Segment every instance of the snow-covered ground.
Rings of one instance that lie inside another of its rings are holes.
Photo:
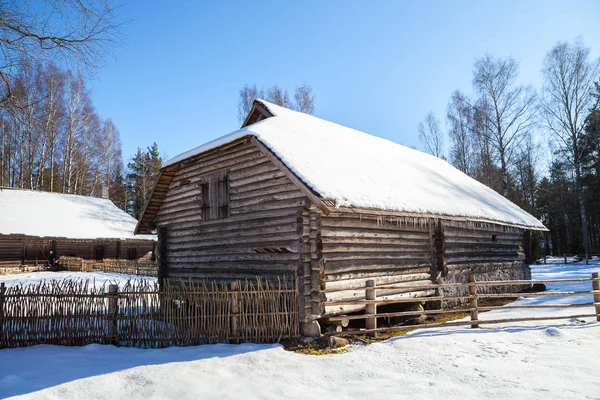
[[[144,280],[155,281],[157,278],[149,277],[145,277],[133,275],[127,275],[115,273],[91,272],[66,272],[35,272],[15,274],[10,274],[0,275],[0,283],[4,282],[7,287],[23,284],[34,285],[38,284],[43,281],[70,279],[79,280],[88,280],[92,282],[97,286],[112,284],[122,284],[129,280]]]
[[[0,350],[0,397],[16,396],[29,399],[180,399],[349,399],[353,398],[368,399],[600,399],[600,325],[590,318],[585,321],[574,320],[514,324],[510,326],[485,326],[481,329],[460,328],[417,330],[408,335],[367,346],[361,346],[348,353],[323,356],[309,356],[286,351],[278,345],[208,345],[188,348],[140,349],[95,345],[80,347],[40,346]],[[600,262],[595,260],[589,267],[582,263],[565,265],[554,263],[532,267],[534,279],[589,277],[592,271],[600,270]],[[484,318],[516,317],[527,315],[523,310],[501,310],[482,314]],[[590,290],[588,282],[580,284],[549,285],[549,290]],[[517,300],[549,304],[566,301],[555,297]],[[556,310],[536,310],[536,315],[556,314]],[[568,311],[579,313],[593,312],[590,307]],[[583,296],[576,301],[591,302],[591,296]]]

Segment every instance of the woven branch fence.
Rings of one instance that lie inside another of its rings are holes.
[[[157,283],[146,281],[130,281],[122,285],[96,285],[92,282],[68,280],[43,282],[38,285],[6,287],[0,284],[0,348],[20,347],[44,344],[75,346],[99,343],[148,348],[197,345],[215,343],[232,343],[247,342],[268,343],[299,336],[297,297],[294,282],[284,279],[275,282],[258,279],[254,281],[234,282],[229,285],[203,282],[176,282],[166,281],[163,290],[159,292]]]
[[[151,276],[156,277],[158,274],[158,262],[142,259],[138,260],[116,259],[88,260],[78,257],[63,257],[59,259],[60,268],[65,270],[72,271],[91,272],[96,271],[110,273],[116,273],[141,276]]]

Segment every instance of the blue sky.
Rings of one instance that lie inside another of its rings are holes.
[[[156,140],[161,151],[171,157],[238,128],[237,103],[239,89],[245,84],[264,86],[277,84],[292,91],[295,86],[304,82],[311,85],[316,96],[316,115],[320,117],[407,145],[419,148],[417,125],[430,110],[443,119],[451,92],[458,88],[470,94],[473,62],[487,52],[497,56],[513,56],[520,64],[520,81],[540,87],[540,69],[544,55],[556,42],[582,36],[596,58],[600,53],[600,1],[442,1],[411,2],[397,1],[166,1],[128,1],[119,10],[119,19],[129,21],[123,27],[124,43],[90,83],[94,103],[102,117],[111,117],[120,130],[125,162],[139,146],[144,148]]]

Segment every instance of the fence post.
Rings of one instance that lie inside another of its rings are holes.
[[[471,328],[478,328],[479,324],[477,323],[478,319],[478,299],[477,295],[478,293],[478,289],[475,276],[471,273],[469,276],[469,293],[471,297],[470,301],[471,315]]]
[[[240,327],[239,325],[240,319],[239,315],[240,311],[240,300],[239,291],[240,285],[239,281],[235,281],[230,284],[232,298],[230,311],[231,313],[230,319],[231,323],[231,335],[239,344],[240,340]]]
[[[568,255],[564,254],[564,264],[567,264],[567,256]]]
[[[118,310],[118,285],[114,284],[110,284],[108,290],[108,326],[109,342],[113,344],[118,344],[117,336],[118,328],[117,314]]]
[[[366,300],[376,300],[375,280],[367,280],[366,285],[365,296]],[[372,317],[368,317],[365,321],[365,325],[366,329],[377,329],[377,321],[376,316]],[[365,308],[365,313],[375,315],[377,312],[377,304],[367,304]],[[375,338],[377,337],[377,332],[373,332],[366,335]]]
[[[594,299],[594,303],[597,321],[600,322],[600,293],[594,293],[593,297]],[[594,291],[600,291],[600,285],[599,274],[598,272],[594,272],[593,274],[592,272],[592,287]]]

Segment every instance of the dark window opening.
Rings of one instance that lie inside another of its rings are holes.
[[[494,234],[492,236],[492,242],[496,242],[497,240],[497,236],[498,235]]]
[[[128,248],[128,259],[131,260],[135,260],[138,258],[137,255],[137,248]]]
[[[229,201],[229,180],[227,171],[223,171],[205,177],[200,185],[201,189],[201,202],[202,220],[221,219],[227,218],[230,214]]]
[[[95,246],[94,251],[94,259],[98,261],[99,261],[103,260],[104,256],[104,246]]]

